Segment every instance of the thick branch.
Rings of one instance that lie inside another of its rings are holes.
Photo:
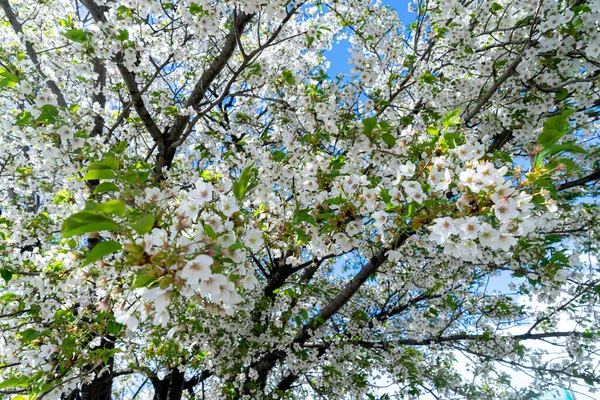
[[[374,255],[368,263],[364,265],[351,281],[347,283],[340,293],[324,307],[321,310],[314,318],[301,329],[294,339],[292,343],[301,345],[312,336],[312,331],[317,329],[322,326],[346,304],[367,280],[371,276],[384,264],[387,259],[387,254],[389,250],[394,250],[403,245],[414,232],[402,232],[389,247],[383,247]],[[264,386],[269,372],[276,364],[286,356],[285,351],[272,351],[261,358],[253,367],[257,371],[259,384]],[[293,380],[287,383],[290,383],[296,378],[289,378]]]
[[[588,183],[593,181],[600,180],[600,168],[598,168],[590,174],[581,178],[561,184],[558,188],[559,192],[560,191],[568,189],[575,187],[582,186]]]
[[[135,77],[135,73],[129,70],[123,63],[123,53],[119,52],[115,57],[115,61],[130,95],[132,104],[147,130],[155,141],[161,140],[162,133],[151,115],[147,109],[144,102]],[[82,0],[82,2],[97,23],[99,24],[107,22],[105,15],[106,8],[98,5],[92,0]]]
[[[104,64],[101,59],[94,57],[93,60],[93,68],[98,77],[96,83],[95,93],[92,97],[92,103],[98,103],[103,109],[106,104],[106,97],[104,92],[106,85],[107,72]],[[90,136],[99,136],[102,134],[104,125],[104,118],[101,116],[95,116],[94,121],[94,126]]]
[[[0,0],[0,4],[7,17],[12,28],[24,42],[27,56],[31,61],[42,79],[47,81],[47,84],[52,93],[56,96],[58,104],[63,107],[67,107],[67,103],[62,93],[57,84],[46,76],[42,70],[40,62],[31,42],[25,39],[21,23],[18,20],[16,15],[10,6],[8,0]]]
[[[495,94],[502,84],[504,84],[513,73],[515,69],[520,63],[522,60],[522,56],[520,53],[507,67],[503,74],[497,79],[491,87],[475,106],[465,115],[464,120],[464,124],[468,123],[479,113],[482,108],[491,98]]]

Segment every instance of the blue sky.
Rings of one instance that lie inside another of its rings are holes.
[[[334,44],[333,49],[325,53],[325,55],[331,64],[327,74],[331,77],[335,77],[337,74],[344,73],[348,73],[351,67],[348,63],[349,54],[348,50],[350,47],[349,41],[345,40],[341,42]],[[382,4],[388,5],[394,9],[398,14],[402,22],[406,27],[412,23],[416,17],[416,13],[409,13],[408,8],[409,0],[381,0]]]

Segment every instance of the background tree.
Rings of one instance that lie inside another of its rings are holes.
[[[0,0],[2,10],[0,66],[1,190],[0,247],[0,395],[19,398],[104,399],[143,396],[172,400],[195,395],[201,398],[374,398],[380,377],[394,383],[400,396],[483,399],[532,398],[550,385],[598,384],[598,181],[600,174],[598,142],[600,50],[599,1],[419,1],[411,5],[416,21],[404,28],[394,10],[368,0],[257,1],[18,1]],[[328,77],[323,52],[345,37],[351,42],[351,75]],[[521,371],[535,378],[530,388],[516,386],[507,370]],[[498,280],[510,281],[510,287],[501,293],[490,288]]]

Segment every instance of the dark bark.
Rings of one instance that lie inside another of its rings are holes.
[[[233,26],[227,37],[220,52],[211,63],[208,68],[204,71],[185,104],[185,107],[192,107],[196,109],[204,97],[206,91],[226,66],[235,51],[238,42],[237,37],[243,31],[254,15],[242,13],[239,17],[235,19]],[[156,163],[154,172],[156,177],[160,179],[164,179],[163,172],[163,168],[170,168],[177,149],[177,144],[179,140],[190,120],[188,116],[179,116],[175,121],[168,131],[165,137],[160,137],[158,141],[159,152]]]
[[[55,81],[49,79],[44,73],[38,57],[33,45],[30,41],[26,40],[25,43],[25,51],[40,76],[43,80],[47,81],[47,85],[51,92],[56,96],[58,104],[62,107],[67,107],[67,103],[62,92]],[[13,29],[17,34],[23,37],[24,36],[22,26],[16,15],[10,6],[8,0],[0,0],[0,6],[3,10]]]
[[[303,327],[293,340],[292,345],[302,345],[312,337],[312,332],[322,326],[347,303],[367,280],[370,277],[386,262],[388,251],[396,249],[402,246],[414,232],[402,232],[389,247],[384,247],[379,250],[344,287],[318,314],[307,323]],[[251,366],[257,373],[258,377],[255,381],[246,383],[242,390],[242,394],[251,394],[255,389],[263,390],[270,372],[278,363],[284,359],[290,350],[275,350],[266,354]],[[285,386],[289,388],[298,377],[295,375],[285,378]]]
[[[108,366],[108,371],[104,371],[101,375],[96,375],[90,384],[83,384],[81,391],[82,400],[111,400],[112,391],[114,358],[111,356],[106,364],[102,362],[95,366],[87,365],[83,367],[83,369],[98,374]],[[101,344],[96,349],[100,348],[109,350],[114,348],[114,337],[110,336],[106,338],[102,338]]]
[[[149,377],[152,383],[155,391],[153,400],[181,400],[184,390],[187,390],[191,396],[195,387],[198,383],[206,379],[212,375],[209,371],[205,371],[200,375],[196,376],[185,382],[183,371],[181,373],[177,367],[172,369],[168,375],[164,379],[160,380],[157,376]]]
[[[588,175],[578,179],[561,184],[558,188],[559,192],[560,191],[568,189],[575,187],[582,186],[586,184],[600,179],[600,168],[598,168]]]

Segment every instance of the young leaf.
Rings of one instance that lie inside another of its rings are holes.
[[[152,283],[158,279],[158,277],[153,275],[143,274],[138,274],[140,275],[136,275],[132,284],[131,287],[133,289],[144,287],[148,287]]]
[[[573,114],[576,110],[564,110],[560,115],[556,115],[548,119],[544,124],[543,130],[554,130],[564,134],[569,130],[569,122],[568,120],[569,116]]]
[[[119,216],[123,216],[126,210],[126,206],[124,202],[115,198],[114,200],[110,200],[104,203],[96,205],[96,209],[103,212]]]
[[[138,234],[143,235],[151,231],[154,225],[155,221],[154,217],[151,215],[145,215],[132,225],[132,227]]]
[[[63,237],[69,237],[90,232],[95,232],[103,230],[115,231],[119,230],[119,225],[110,217],[89,211],[82,211],[68,217],[63,223],[61,230]]]
[[[390,147],[394,147],[396,143],[396,138],[389,133],[386,132],[381,135],[383,141]]]
[[[81,180],[87,180],[108,179],[115,179],[116,175],[114,171],[110,169],[94,169],[89,171],[88,171]]]
[[[538,143],[542,144],[543,145],[554,144],[558,142],[565,134],[553,129],[545,129],[538,137]]]
[[[451,111],[444,115],[442,122],[444,128],[446,129],[450,127],[459,125],[461,123],[462,119],[461,120],[460,114],[463,108],[459,108],[459,109]]]
[[[107,241],[103,241],[96,244],[93,248],[88,254],[85,260],[85,264],[91,263],[96,261],[102,258],[107,255],[114,253],[118,251],[122,248],[122,245],[115,241],[109,240]]]
[[[118,186],[111,182],[104,182],[95,187],[93,194],[103,193],[110,192],[118,191],[120,190]]]
[[[363,132],[368,135],[369,134],[373,131],[377,124],[377,119],[376,117],[373,117],[369,118],[365,118],[363,121],[364,129],[363,127]]]
[[[10,378],[0,383],[0,389],[5,389],[19,387],[27,387],[28,385],[28,379],[24,377],[19,377],[21,378]]]
[[[287,70],[282,71],[282,75],[284,79],[287,83],[291,85],[295,85],[296,83],[296,81],[294,75],[291,71]]]
[[[70,40],[76,42],[80,43],[84,43],[87,39],[87,36],[85,32],[81,30],[77,29],[71,29],[63,33],[64,36]]]

